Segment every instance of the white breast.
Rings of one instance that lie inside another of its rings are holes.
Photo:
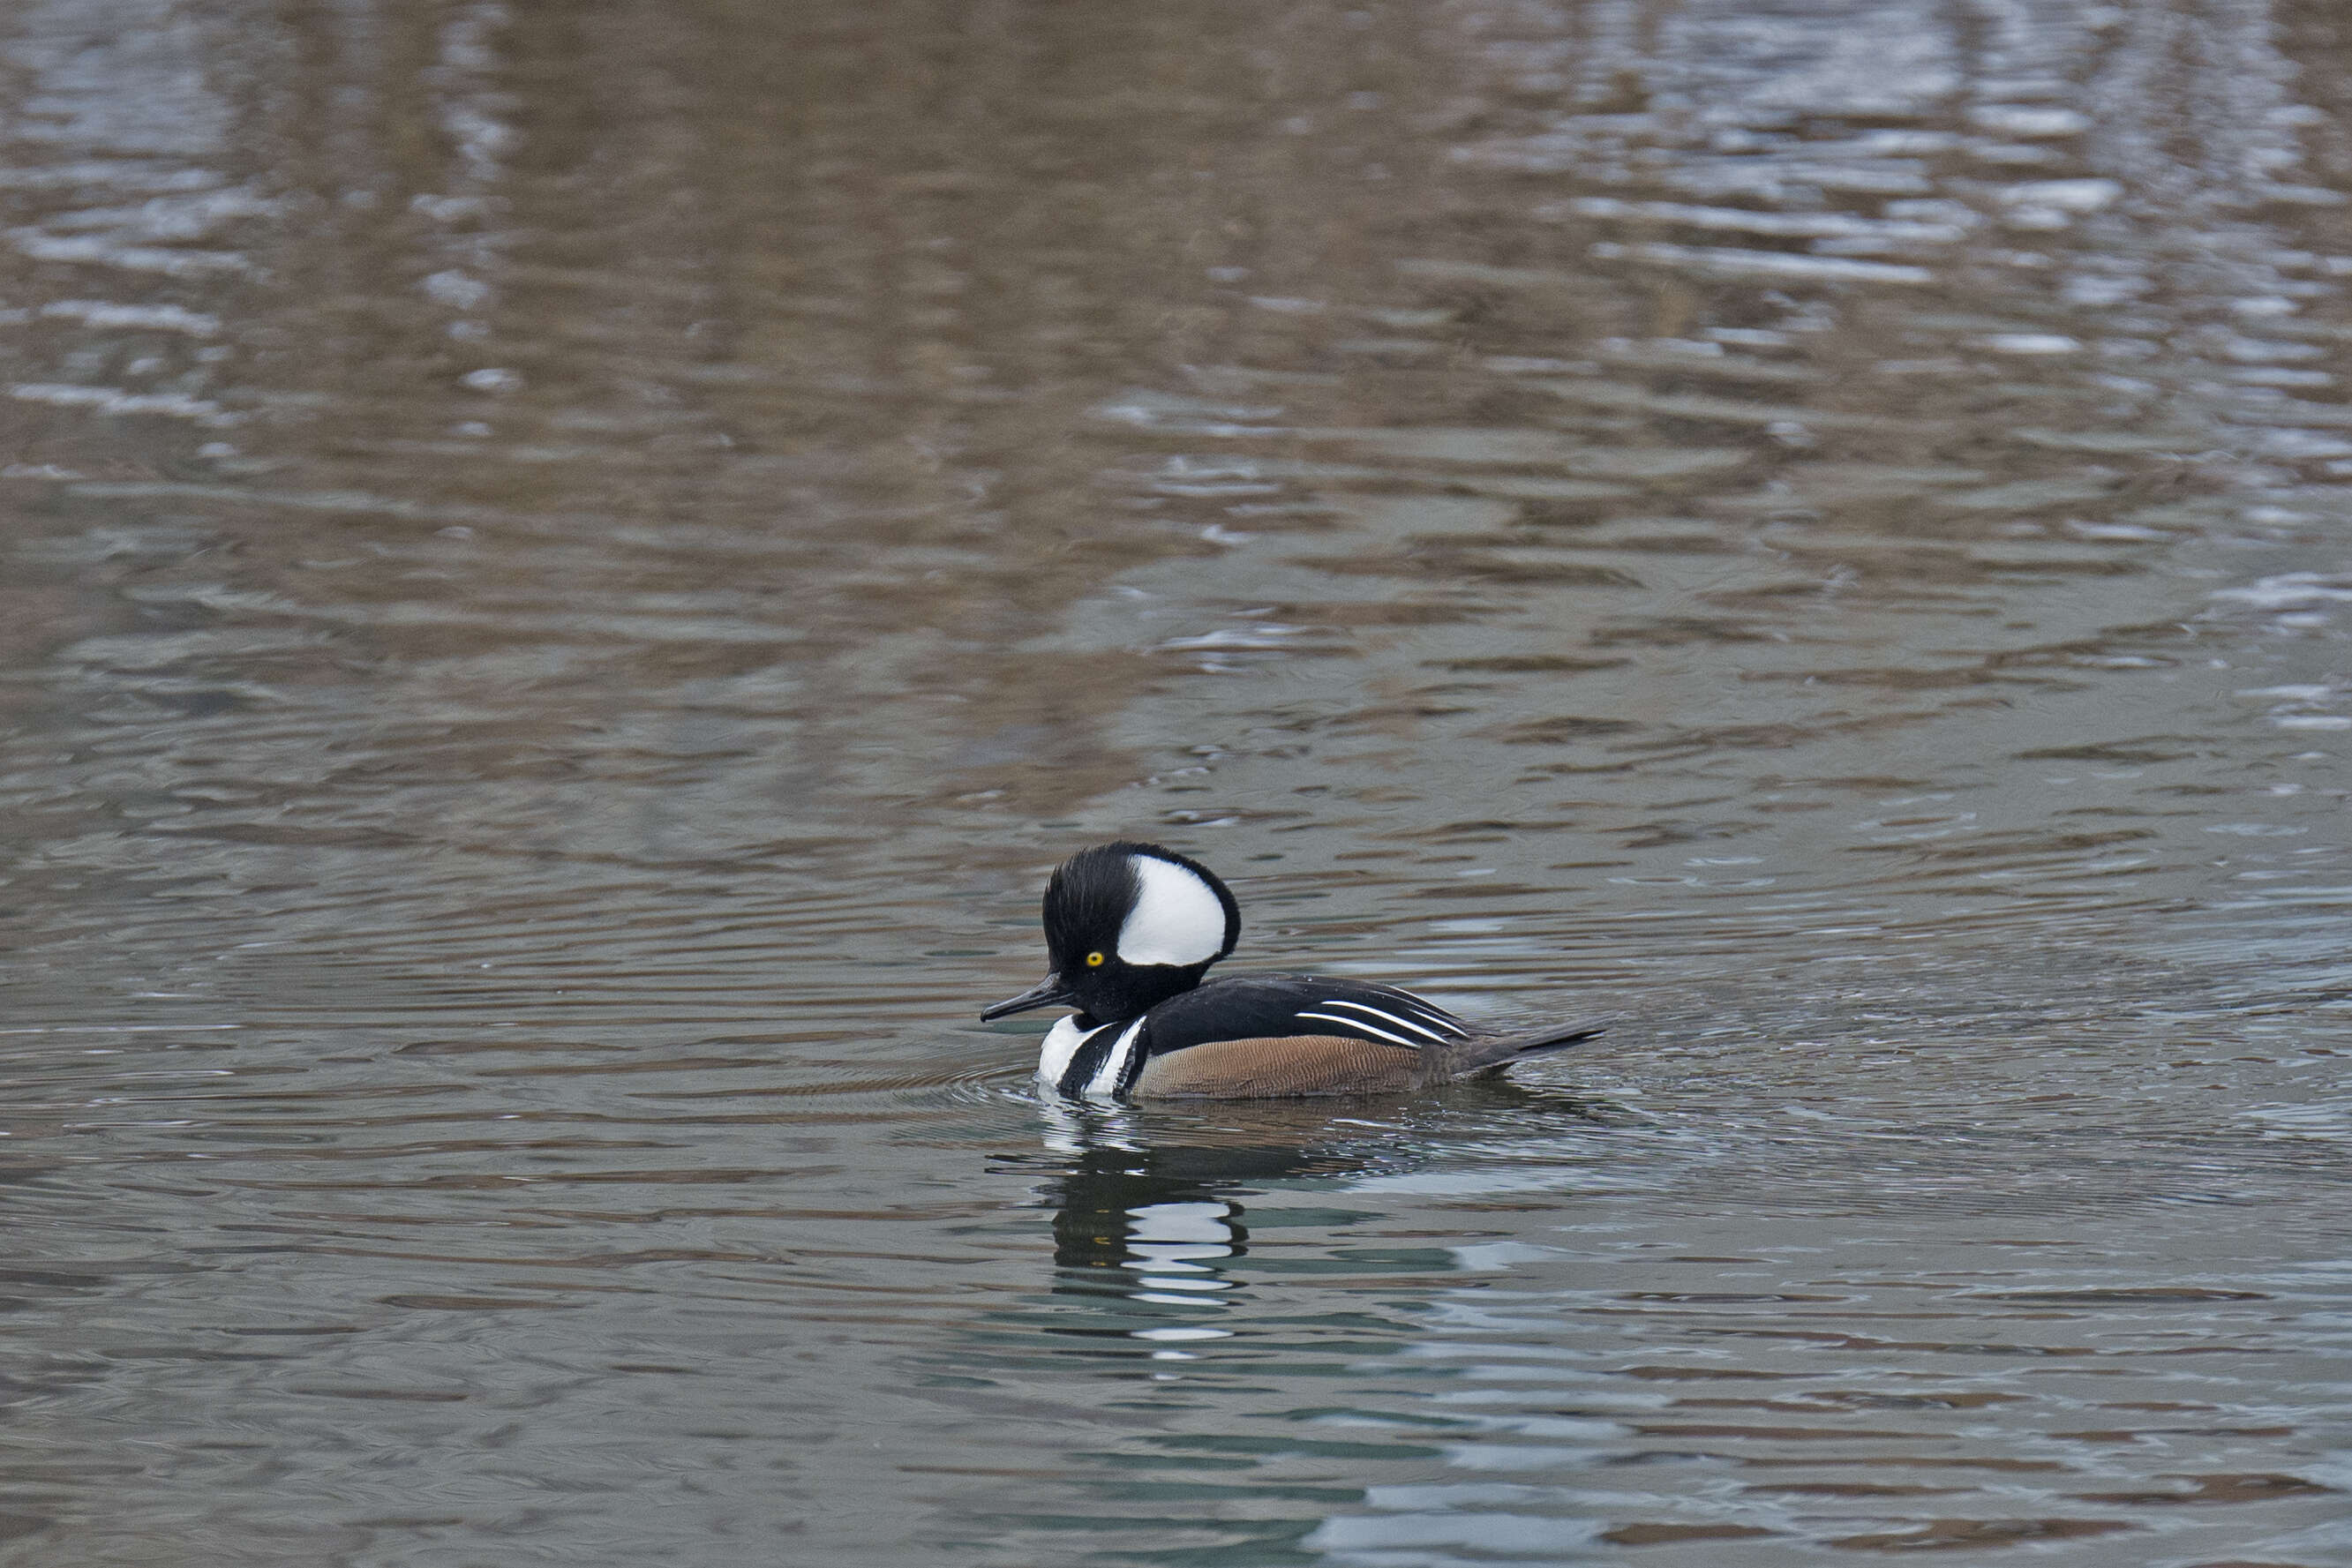
[[[1139,1049],[1143,1020],[1139,1018],[1127,1024],[1102,1025],[1094,1030],[1080,1030],[1072,1015],[1057,1021],[1044,1039],[1036,1078],[1049,1089],[1058,1089],[1074,1059],[1096,1032],[1123,1029],[1097,1071],[1076,1092],[1087,1098],[1114,1098],[1133,1054]]]
[[[1076,1015],[1067,1015],[1056,1021],[1043,1040],[1037,1072],[1037,1078],[1050,1087],[1057,1085],[1091,1030],[1081,1030],[1076,1023]]]

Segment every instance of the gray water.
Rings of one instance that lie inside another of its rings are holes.
[[[901,0],[16,0],[0,29],[0,1560],[6,1563],[1233,1568],[1940,1560],[2285,1568],[2352,1563],[2352,985],[2345,760],[2352,706],[2352,26],[2328,0],[1450,0],[1387,5]],[[1411,1100],[1123,1110],[1045,1103],[1027,1081],[1044,1019],[974,1020],[1040,972],[1036,892],[1063,854],[1118,833],[1180,845],[1232,879],[1248,915],[1239,965],[1380,977],[1498,1023],[1614,1010],[1608,1038],[1491,1084]]]

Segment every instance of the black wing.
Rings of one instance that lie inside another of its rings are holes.
[[[1212,980],[1159,1005],[1149,1013],[1145,1046],[1150,1056],[1214,1041],[1311,1035],[1337,1036],[1414,1049],[1451,1045],[1469,1036],[1468,1027],[1441,1008],[1402,989],[1360,980],[1279,974],[1234,976]]]

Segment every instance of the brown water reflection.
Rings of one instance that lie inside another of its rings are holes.
[[[2352,143],[2341,20],[2317,0],[1832,0],[1143,7],[36,0],[0,15],[0,1184],[9,1208],[0,1560],[47,1563],[1755,1563],[1916,1552],[2108,1565],[2347,1563],[2345,836],[2352,499]],[[1179,1113],[1055,1108],[1026,1092],[1032,1036],[970,1021],[1033,966],[1040,868],[1114,831],[1169,837],[1232,875],[1249,912],[1244,960],[1405,979],[1484,1017],[1622,1008],[1634,1021],[1522,1082],[1411,1103]]]

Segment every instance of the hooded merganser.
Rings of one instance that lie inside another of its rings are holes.
[[[983,1022],[1049,1005],[1076,1007],[1045,1037],[1037,1078],[1063,1094],[1088,1097],[1258,1098],[1398,1092],[1496,1071],[1525,1057],[1574,1044],[1601,1032],[1604,1021],[1589,1019],[1517,1034],[1482,1030],[1405,990],[1366,981],[1281,974],[1202,978],[1237,943],[1241,918],[1232,892],[1204,865],[1156,844],[1121,840],[1075,853],[1051,875],[1042,908],[1051,970],[1040,985],[982,1011]]]

